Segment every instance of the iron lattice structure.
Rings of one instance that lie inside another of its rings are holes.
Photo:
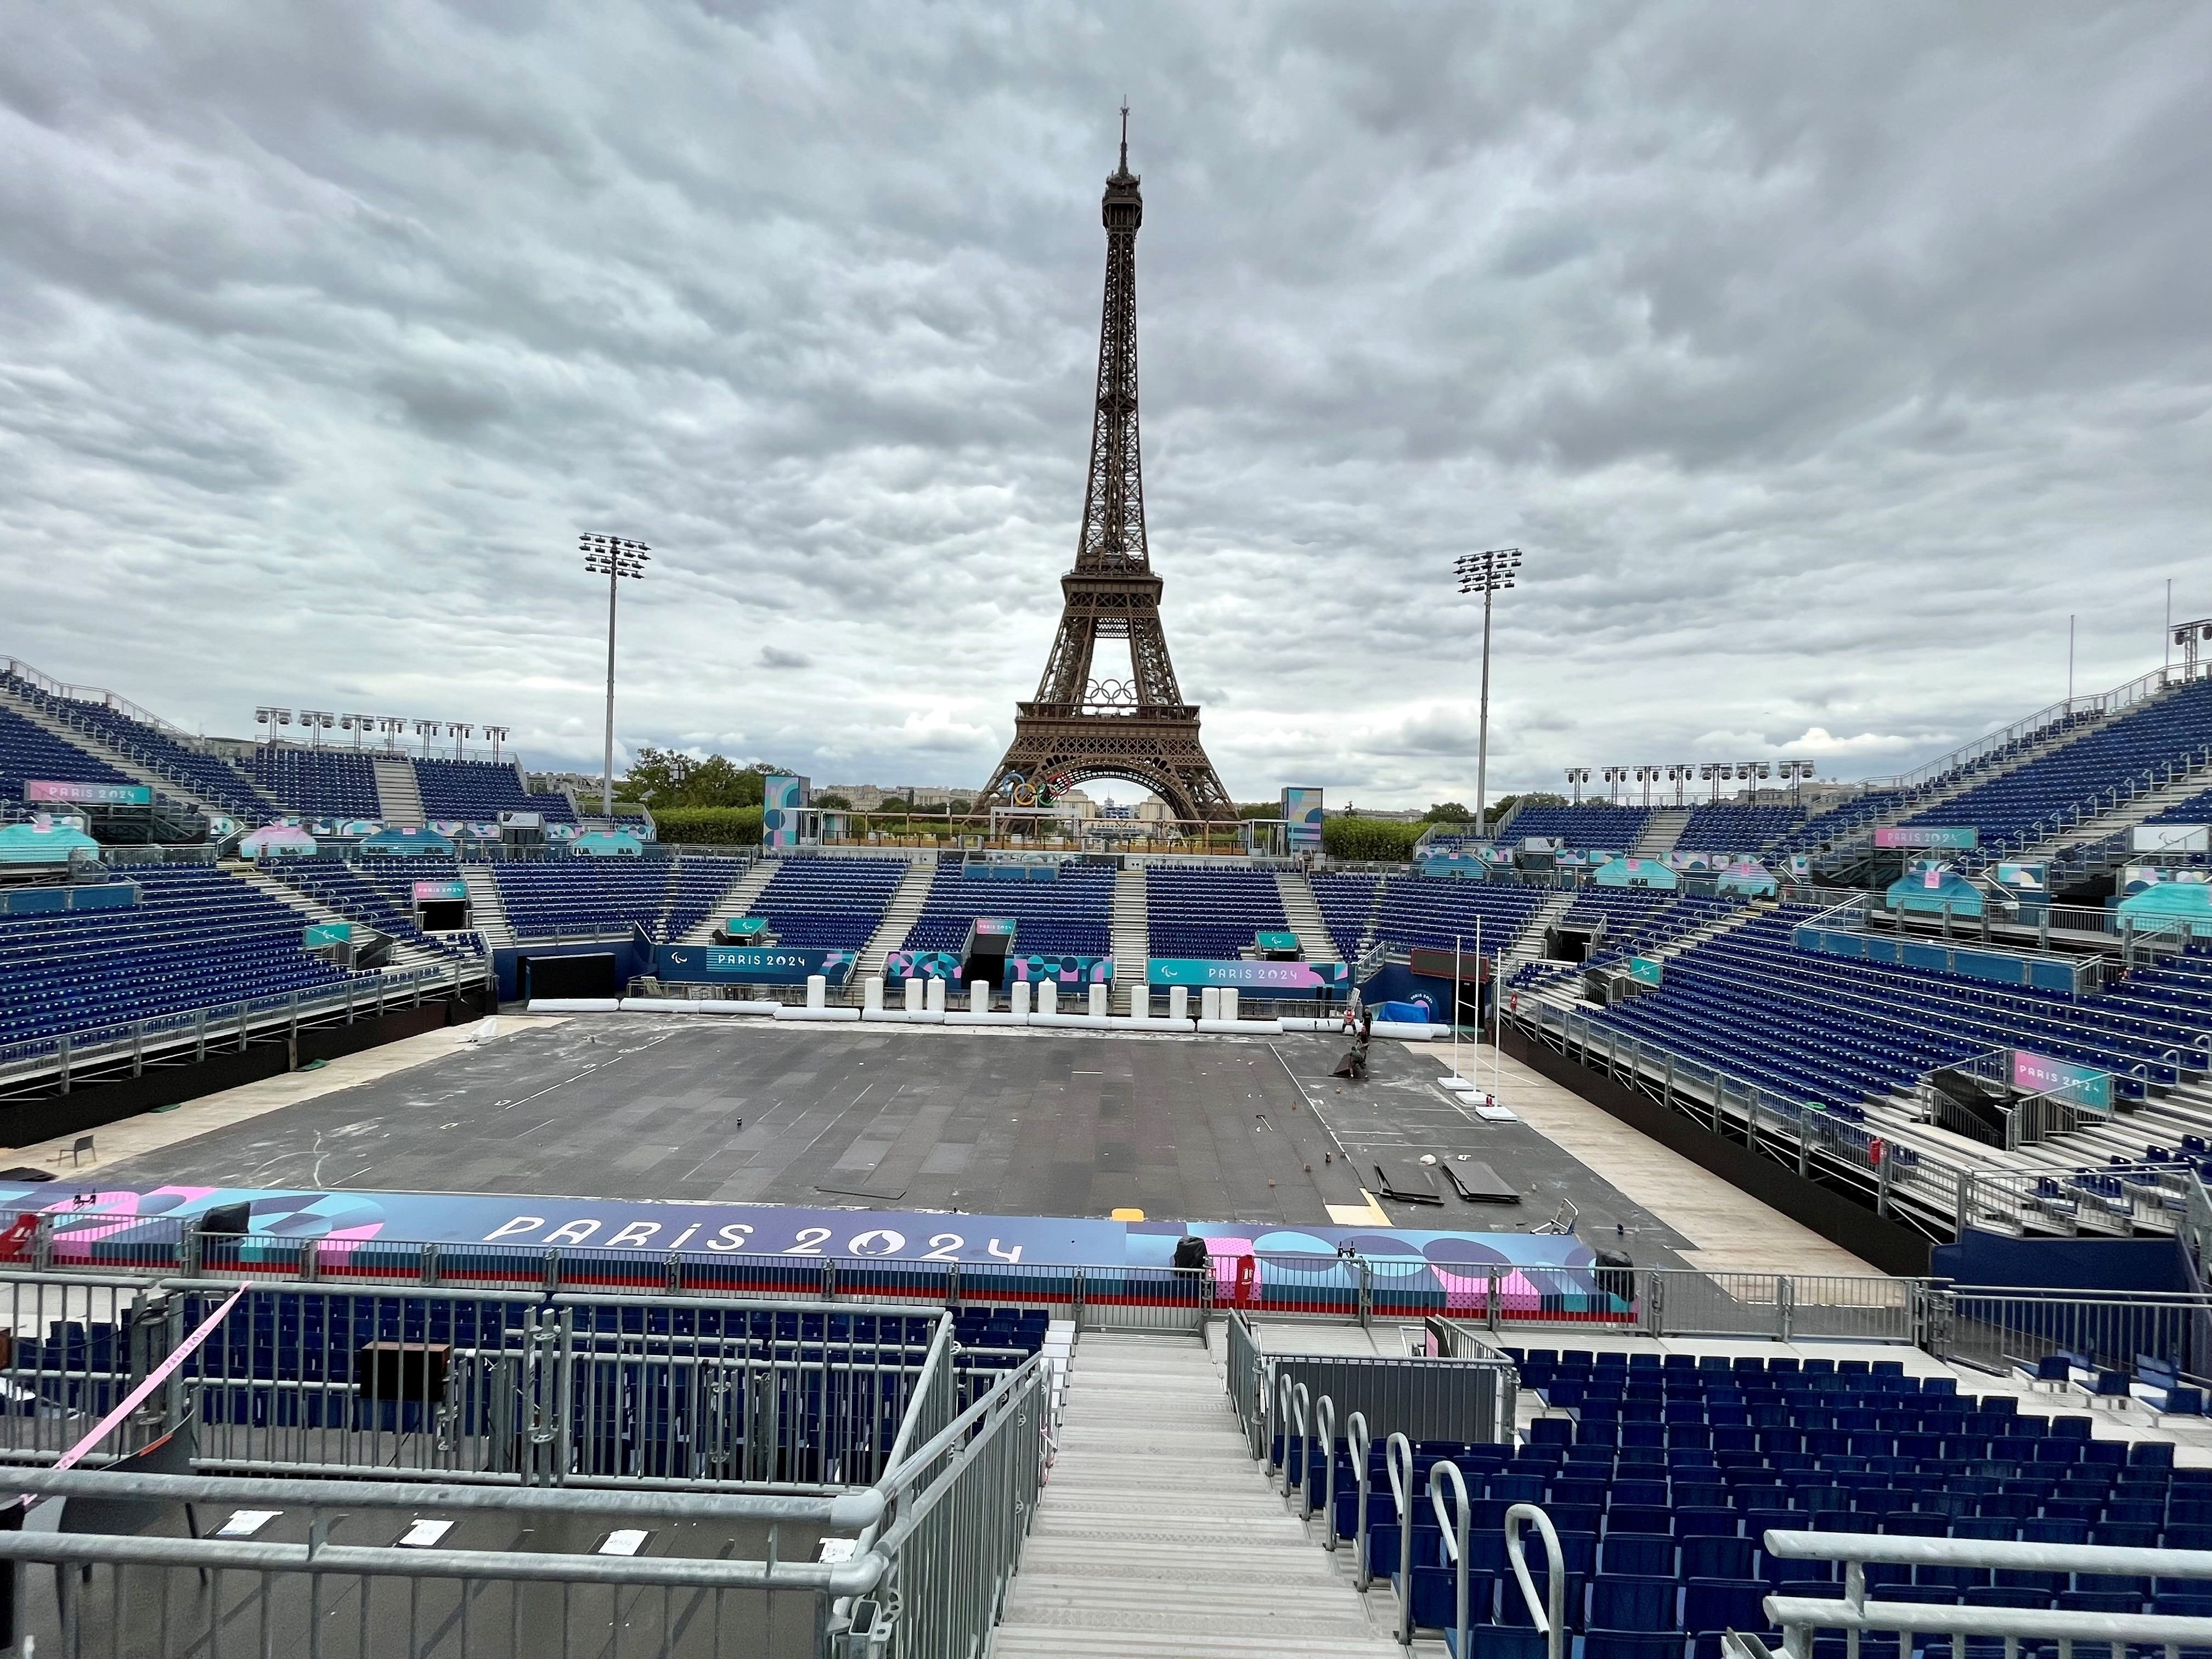
[[[1016,736],[983,793],[987,799],[1049,780],[1059,788],[1100,777],[1121,777],[1146,784],[1182,819],[1210,820],[1233,817],[1234,806],[1201,744],[1199,708],[1183,700],[1159,617],[1163,580],[1151,568],[1143,504],[1135,305],[1135,240],[1143,216],[1139,179],[1127,169],[1125,110],[1120,165],[1107,180],[1102,204],[1107,258],[1093,430],[1083,526],[1073,568],[1062,577],[1063,614],[1034,700],[1017,704]],[[1097,641],[1126,639],[1131,669],[1128,681],[1097,680],[1091,672]]]

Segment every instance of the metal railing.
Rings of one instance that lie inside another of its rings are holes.
[[[0,1534],[0,1559],[18,1563],[10,1641],[27,1637],[46,1652],[170,1655],[239,1650],[350,1655],[485,1654],[605,1653],[971,1656],[987,1641],[1036,1506],[1048,1445],[1051,1365],[1042,1356],[957,1350],[944,1316],[928,1343],[871,1342],[823,1327],[802,1343],[781,1334],[792,1307],[683,1301],[554,1297],[534,1302],[252,1286],[210,1311],[205,1287],[86,1281],[15,1285],[9,1331],[9,1489],[93,1507],[78,1529]],[[184,1360],[112,1442],[86,1432],[165,1352]],[[261,1520],[178,1537],[182,1506],[249,1505]],[[367,1352],[345,1378],[326,1374],[363,1333],[404,1362],[383,1380]],[[76,1470],[38,1466],[88,1443],[105,1446]],[[166,1447],[176,1474],[133,1458]],[[212,1337],[195,1351],[174,1346],[187,1327]],[[23,1563],[56,1565],[51,1589]],[[910,1310],[879,1310],[907,1331]],[[308,1478],[271,1477],[284,1462]]]
[[[1998,1374],[2034,1366],[2046,1356],[2066,1354],[2091,1368],[2132,1371],[2139,1357],[2154,1358],[2186,1376],[2212,1375],[2212,1297],[2200,1292],[2129,1292],[2124,1299],[2060,1289],[2027,1290],[1966,1288],[1952,1289],[1939,1298],[1941,1323],[1931,1334],[1930,1346],[1944,1358]]]
[[[424,1000],[462,996],[491,985],[489,958],[455,957],[448,961],[355,976],[324,991],[283,993],[0,1045],[0,1095],[50,1085],[66,1095],[81,1080],[112,1074],[141,1075],[149,1065],[203,1061],[209,1053],[237,1050],[283,1032],[289,1040],[300,1030],[380,1016],[398,1007],[417,1006]]]
[[[832,1653],[831,1598],[866,1596],[893,1565],[884,1552],[821,1552],[822,1540],[850,1534],[886,1503],[883,1492],[778,1497],[456,1487],[400,1481],[291,1481],[76,1470],[15,1472],[15,1488],[63,1499],[62,1530],[0,1531],[0,1559],[14,1565],[12,1651],[81,1659],[125,1653],[155,1659],[252,1652],[365,1659],[452,1652],[476,1659],[532,1659],[556,1654],[705,1656],[732,1651],[807,1659]],[[70,1532],[70,1510],[82,1504],[103,1510],[99,1531]],[[209,1517],[212,1536],[179,1536],[197,1516]]]
[[[1765,1598],[1764,1613],[1783,1634],[1789,1659],[1811,1659],[1816,1631],[1846,1632],[1854,1651],[1865,1632],[1897,1632],[1899,1651],[1912,1652],[1914,1636],[1948,1636],[1956,1652],[1960,1638],[2002,1640],[2008,1655],[2024,1644],[2054,1644],[2063,1656],[2076,1643],[2108,1644],[2116,1656],[2129,1644],[2163,1645],[2169,1657],[2184,1644],[2199,1650],[2212,1642],[2212,1618],[2065,1609],[2008,1608],[1869,1600],[1866,1569],[1870,1563],[1901,1566],[2169,1580],[2212,1577],[2212,1552],[1773,1529],[1765,1534],[1761,1547],[1771,1558],[1844,1565],[1842,1596],[1832,1599],[1775,1595]],[[1743,1659],[1771,1659],[1764,1642],[1753,1632],[1730,1632],[1729,1644]]]
[[[2002,757],[2023,744],[2081,724],[2085,717],[2105,718],[2129,710],[2185,682],[2181,670],[2166,668],[2150,672],[2110,691],[2062,700],[2013,721],[1905,773],[1863,781],[1868,790],[1920,790],[1960,775],[1990,760]]]

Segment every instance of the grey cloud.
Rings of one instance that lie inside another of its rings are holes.
[[[624,744],[685,742],[888,780],[988,769],[1042,660],[1081,504],[1103,247],[1096,202],[1124,90],[1148,208],[1139,256],[1149,514],[1176,662],[1233,793],[1258,799],[1293,777],[1383,805],[1471,796],[1480,612],[1449,592],[1453,554],[1510,540],[1529,550],[1528,582],[1497,611],[1490,755],[1493,788],[1550,784],[1562,765],[1680,757],[1702,737],[1887,772],[2060,696],[2067,613],[2081,617],[2077,684],[2113,684],[2155,665],[2166,574],[2191,615],[2212,608],[2212,567],[2195,550],[2212,493],[2212,362],[2197,269],[2212,218],[2212,113],[2200,94],[2212,14],[2158,3],[1936,13],[1779,8],[1066,8],[452,6],[124,13],[0,2],[0,514],[12,605],[6,651],[217,731],[246,731],[255,702],[339,698],[506,726],[533,762],[596,758],[605,593],[574,564],[578,529],[626,531],[654,544],[649,576],[624,589],[617,718]]]

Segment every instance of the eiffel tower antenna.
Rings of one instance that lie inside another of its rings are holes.
[[[1134,246],[1143,212],[1139,178],[1127,169],[1126,98],[1119,166],[1107,181],[1102,204],[1107,255],[1093,428],[1085,509],[1073,568],[1062,577],[1063,614],[1034,700],[1017,704],[1016,737],[983,793],[986,799],[1018,793],[1048,783],[1054,793],[1091,778],[1111,776],[1139,781],[1154,792],[1177,819],[1214,820],[1234,817],[1234,807],[1200,740],[1200,708],[1183,701],[1159,619],[1163,580],[1151,569],[1144,513],[1139,414]],[[1098,681],[1091,673],[1097,640],[1125,639],[1131,665],[1129,681]]]

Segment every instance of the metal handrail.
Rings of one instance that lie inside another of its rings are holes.
[[[1427,1490],[1431,1503],[1443,1533],[1443,1544],[1455,1568],[1455,1653],[1464,1655],[1468,1651],[1469,1621],[1468,1547],[1472,1504],[1464,1475],[1452,1461],[1443,1458],[1431,1467]],[[1409,1576],[1403,1584],[1404,1598],[1410,1613],[1412,1583]],[[1445,1501],[1446,1487],[1449,1486],[1454,1502],[1448,1512]]]
[[[1503,1521],[1509,1560],[1535,1628],[1547,1638],[1548,1659],[1565,1659],[1565,1645],[1567,1637],[1565,1602],[1565,1565],[1559,1535],[1547,1512],[1536,1504],[1516,1502],[1508,1508]],[[1547,1553],[1547,1596],[1540,1603],[1525,1557],[1522,1525],[1534,1522],[1545,1542]]]
[[[1842,1599],[1771,1595],[1763,1602],[1766,1617],[1785,1634],[1785,1652],[1809,1656],[1815,1629],[1976,1636],[2059,1642],[2129,1643],[2202,1646],[2212,1642],[2212,1617],[1964,1607],[1868,1601],[1864,1567],[1868,1563],[2171,1578],[2212,1578],[2212,1551],[1984,1540],[1778,1530],[1765,1534],[1765,1553],[1782,1559],[1843,1562],[1846,1570]],[[1754,1636],[1736,1638],[1754,1656],[1767,1651]]]
[[[1322,1449],[1324,1492],[1320,1507],[1326,1520],[1324,1549],[1333,1552],[1335,1546],[1334,1511],[1336,1463],[1334,1447],[1336,1417],[1334,1401],[1324,1393],[1314,1403],[1316,1433]],[[1311,1477],[1310,1473],[1306,1482],[1307,1499],[1304,1515],[1310,1516],[1315,1506],[1311,1501]]]
[[[1398,1581],[1401,1587],[1396,1633],[1401,1644],[1410,1644],[1412,1633],[1411,1603],[1412,1534],[1413,1529],[1413,1496],[1415,1463],[1411,1441],[1402,1431],[1392,1431],[1386,1442],[1386,1472],[1391,1488],[1398,1524],[1400,1551]]]
[[[1368,1511],[1371,1488],[1370,1454],[1373,1440],[1364,1413],[1354,1411],[1346,1420],[1347,1437],[1356,1473],[1358,1511],[1354,1527],[1355,1559],[1355,1589],[1364,1594],[1371,1580]],[[1333,1517],[1327,1548],[1334,1548],[1334,1529]]]

